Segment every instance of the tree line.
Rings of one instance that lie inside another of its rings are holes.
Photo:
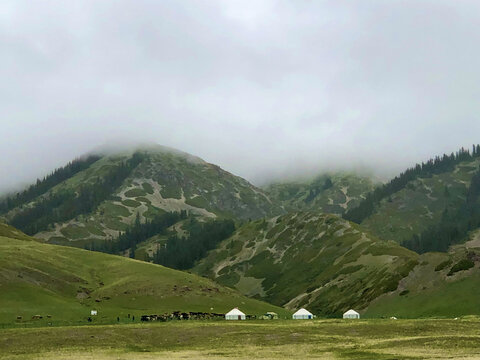
[[[235,225],[233,221],[229,219],[211,220],[204,223],[201,223],[192,218],[187,226],[189,235],[180,237],[176,234],[169,236],[166,245],[154,253],[153,260],[154,263],[163,265],[171,268],[183,270],[193,267],[196,261],[206,256],[207,252],[212,249],[216,248],[217,244],[223,240],[231,236],[235,230]]]
[[[154,263],[176,269],[184,270],[193,267],[194,263],[205,256],[208,251],[214,249],[218,243],[232,235],[235,230],[235,224],[231,219],[210,220],[206,222],[201,222],[190,216],[189,220],[182,225],[182,229],[186,232],[186,236],[179,236],[176,234],[172,234],[168,237],[167,242],[156,251],[151,259]],[[162,235],[167,233],[167,229],[180,221],[188,218],[187,211],[183,210],[179,212],[169,212],[158,215],[153,218],[142,223],[138,214],[135,222],[116,238],[98,243],[93,242],[84,248],[88,250],[97,251],[112,254],[119,254],[130,248],[130,257],[134,257],[137,245],[156,235]]]
[[[314,185],[312,185],[312,187],[309,191],[309,193],[305,199],[304,202],[306,203],[310,203],[317,195],[333,186],[333,183],[330,177],[329,178],[328,176],[322,186],[318,182]]]
[[[432,251],[447,251],[449,246],[462,242],[468,235],[469,231],[476,229],[480,227],[480,168],[472,178],[465,201],[459,209],[453,209],[445,208],[440,222],[434,226],[430,227],[419,235],[414,235],[412,238],[402,242],[402,246],[406,247],[416,252],[421,253]]]
[[[27,203],[39,196],[42,195],[55,186],[64,181],[72,177],[76,174],[86,169],[95,162],[102,158],[98,155],[91,155],[85,158],[79,158],[72,161],[63,167],[56,169],[51,173],[42,179],[37,179],[36,183],[31,185],[23,191],[7,197],[2,201],[0,203],[0,213],[5,213],[17,207]]]
[[[93,243],[87,246],[86,249],[90,250],[103,252],[111,254],[118,254],[130,248],[130,256],[133,257],[138,244],[145,241],[150,237],[161,234],[165,234],[168,228],[188,216],[187,211],[183,210],[179,212],[169,212],[160,214],[151,219],[147,219],[143,224],[140,220],[140,216],[138,212],[135,222],[116,238],[99,243]]]
[[[90,183],[89,182],[81,184],[77,190],[73,189],[63,189],[49,195],[38,201],[33,206],[20,210],[9,222],[9,224],[21,230],[27,234],[32,235],[48,229],[50,225],[59,222],[63,222],[74,218],[79,215],[89,213],[96,209],[101,203],[109,198],[139,164],[143,161],[144,154],[136,152],[132,157],[111,169],[103,176]]]
[[[434,158],[406,170],[387,183],[378,187],[367,195],[365,199],[361,201],[358,206],[345,212],[343,216],[346,219],[356,223],[360,223],[369,216],[373,214],[376,205],[383,199],[387,198],[396,192],[404,188],[411,181],[423,177],[430,177],[433,175],[453,171],[455,166],[461,162],[480,157],[480,145],[473,145],[472,151],[462,148],[458,151],[449,155],[444,154],[442,157],[438,156]]]

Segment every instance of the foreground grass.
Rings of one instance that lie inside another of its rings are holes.
[[[371,320],[349,321],[340,320],[286,321],[208,322],[194,321],[108,326],[93,326],[0,330],[0,359],[154,359],[161,358],[176,359],[184,358],[195,359],[216,358],[249,359],[253,358],[274,359],[281,358],[355,359],[480,359],[480,319],[467,320]]]

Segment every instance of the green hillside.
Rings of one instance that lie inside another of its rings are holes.
[[[227,217],[238,219],[253,219],[279,214],[283,211],[271,201],[264,192],[244,180],[198,158],[182,152],[159,146],[146,146],[135,150],[100,156],[79,167],[76,172],[70,171],[62,171],[61,176],[51,175],[63,181],[45,181],[55,185],[49,188],[40,183],[39,187],[47,192],[30,199],[31,194],[37,194],[35,187],[31,187],[27,196],[14,196],[9,203],[20,204],[12,209],[6,205],[0,207],[9,210],[3,214],[5,221],[28,233],[51,243],[72,245],[82,247],[94,241],[114,238],[129,225],[133,223],[137,215],[144,221],[164,212],[186,210],[191,214],[206,218]],[[65,173],[72,175],[65,180]],[[21,202],[24,197],[29,200]]]
[[[306,307],[315,313],[321,315],[338,315],[350,308],[365,309],[371,301],[384,293],[395,290],[400,280],[407,275],[417,263],[418,255],[392,242],[381,241],[356,225],[333,215],[308,212],[285,215],[267,220],[259,220],[249,223],[238,229],[234,235],[220,244],[217,250],[213,251],[193,269],[197,273],[208,276],[223,284],[234,287],[246,295],[253,296],[291,309]]]
[[[374,187],[374,182],[369,178],[347,173],[332,173],[318,176],[309,181],[298,181],[274,183],[268,186],[264,189],[271,199],[277,201],[287,212],[302,211],[317,211],[341,215],[347,210],[356,207],[368,192],[372,191]]]
[[[25,240],[29,241],[33,240],[32,238],[26,235],[20,231],[8,225],[1,222],[0,223],[0,237],[4,238],[8,238],[21,240]]]
[[[0,235],[0,319],[0,324],[32,322],[40,324],[51,322],[58,324],[85,324],[91,309],[97,309],[99,314],[95,321],[106,323],[116,322],[117,315],[124,321],[129,313],[139,318],[141,314],[159,314],[175,311],[225,312],[236,306],[249,314],[261,314],[267,311],[274,311],[286,317],[289,311],[240,295],[234,290],[220,286],[207,279],[191,274],[140,261],[73,248],[39,243],[21,235],[16,239]],[[16,234],[17,230],[1,225],[3,235]],[[40,315],[44,318],[40,320],[32,320],[33,315]]]
[[[393,292],[383,295],[371,303],[366,312],[366,316],[392,316],[412,318],[425,317],[455,317],[467,315],[480,314],[480,269],[480,232],[478,231],[471,235],[470,239],[464,244],[453,246],[448,253],[424,253],[418,259],[419,263],[409,275],[400,281],[398,289]]]
[[[462,162],[455,166],[453,170],[433,175],[429,177],[422,177],[409,181],[405,187],[380,202],[375,208],[374,213],[361,222],[363,226],[381,238],[394,240],[400,243],[411,238],[414,234],[419,234],[430,226],[439,222],[445,209],[455,209],[460,207],[464,202],[472,178],[480,164],[480,158]]]
[[[367,317],[455,317],[480,313],[480,230],[471,234],[470,239],[464,244],[453,246],[448,253],[427,253],[419,255],[392,242],[380,240],[358,225],[331,215],[307,212],[286,215],[265,221],[259,220],[245,225],[195,266],[193,271],[209,277],[222,284],[234,287],[244,294],[292,309],[304,307],[321,316],[339,316],[344,311],[354,308]]]

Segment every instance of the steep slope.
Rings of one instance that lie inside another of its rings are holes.
[[[375,207],[373,213],[361,222],[363,226],[381,238],[394,240],[399,243],[411,239],[414,235],[418,235],[429,227],[440,222],[443,213],[446,209],[453,211],[463,204],[473,176],[476,172],[480,164],[480,158],[461,162],[451,170],[426,177],[419,177],[408,182],[405,187],[395,192],[388,197],[380,201]]]
[[[242,296],[235,291],[218,285],[209,280],[194,275],[147,263],[120,257],[73,248],[39,243],[11,228],[2,226],[2,234],[7,236],[10,231],[16,238],[0,236],[0,323],[13,323],[19,315],[22,321],[29,321],[35,315],[41,315],[45,318],[41,322],[50,322],[71,324],[85,323],[91,309],[96,309],[100,313],[95,322],[114,322],[117,317],[126,318],[126,314],[134,314],[138,319],[141,314],[158,314],[175,311],[194,311],[223,313],[238,305],[248,314],[261,314],[267,311],[275,311],[283,315],[288,315],[288,311]]]
[[[282,212],[263,192],[246,181],[198,158],[182,152],[159,146],[149,146],[133,150],[102,156],[86,168],[79,171],[30,201],[11,209],[3,215],[6,221],[30,234],[52,243],[82,246],[94,240],[103,240],[118,236],[119,231],[124,231],[128,225],[133,223],[138,213],[142,221],[163,212],[184,210],[202,217],[230,217],[238,219],[253,219],[278,214]]]
[[[315,313],[325,315],[337,315],[351,307],[365,309],[371,301],[382,294],[396,289],[400,280],[407,275],[417,263],[418,255],[392,242],[384,242],[371,235],[360,227],[336,216],[311,212],[296,213],[249,223],[238,229],[234,235],[220,244],[217,250],[210,252],[208,256],[197,264],[193,270],[200,274],[209,276],[222,284],[234,287],[249,296],[254,296],[291,309],[305,306]]]
[[[452,246],[447,253],[434,252],[422,254],[419,258],[419,263],[408,276],[401,280],[398,289],[392,292],[382,295],[371,303],[365,314],[373,317],[384,316],[388,317],[392,316],[409,318],[428,317],[455,317],[467,315],[480,315],[480,304],[478,300],[480,296],[480,230],[472,233],[470,239],[464,244]]]
[[[319,176],[310,181],[301,181],[285,182],[272,184],[264,188],[269,197],[282,205],[285,210],[289,212],[298,211],[318,211],[341,215],[347,210],[356,207],[368,192],[372,191],[374,187],[374,183],[370,178],[346,173],[333,173]]]

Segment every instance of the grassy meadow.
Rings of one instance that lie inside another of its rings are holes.
[[[117,256],[67,247],[44,244],[34,241],[27,237],[23,240],[0,236],[0,328],[15,327],[74,325],[85,325],[92,309],[98,310],[98,316],[94,317],[95,323],[110,324],[117,323],[117,317],[123,322],[130,322],[129,314],[139,319],[141,315],[169,313],[174,311],[191,312],[207,312],[224,313],[238,306],[247,314],[260,315],[268,311],[277,312],[282,318],[292,315],[290,311],[261,301],[245,297],[233,290],[219,285],[207,279],[185,272],[178,271],[161,266]],[[5,235],[12,236],[13,229],[5,226],[0,227]],[[39,314],[43,319],[32,319]]]
[[[480,359],[480,320],[476,318],[457,320],[324,320],[302,321],[287,320],[230,322],[224,321],[173,321],[165,323],[132,324],[128,325],[108,325],[20,329],[0,329],[0,359],[156,359],[160,358],[175,359],[201,359],[210,358],[249,359],[253,358],[272,359],[294,358],[307,359]]]

